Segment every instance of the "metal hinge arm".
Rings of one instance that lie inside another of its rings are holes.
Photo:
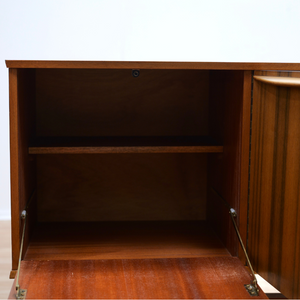
[[[25,210],[23,210],[21,214],[21,218],[23,221],[23,229],[21,242],[20,246],[20,250],[19,257],[17,274],[16,279],[16,299],[25,299],[27,290],[21,289],[19,283],[19,276],[21,263],[23,247],[24,242],[26,225],[27,215],[27,211]]]
[[[245,287],[251,296],[258,296],[259,294],[259,289],[257,284],[257,280],[253,269],[251,263],[244,245],[237,226],[235,219],[237,216],[237,215],[236,211],[232,208],[230,208],[229,213],[231,217],[233,224],[239,240],[241,246],[245,255],[247,262],[248,265],[251,272],[252,278],[252,279],[250,283],[251,284],[245,285]]]

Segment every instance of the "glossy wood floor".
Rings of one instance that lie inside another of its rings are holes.
[[[0,299],[7,299],[8,295],[13,283],[13,280],[9,279],[9,275],[11,270],[11,228],[10,221],[0,221]]]
[[[268,298],[261,292],[259,297],[251,297],[243,286],[250,282],[250,276],[239,259],[226,256],[218,257],[184,258],[149,259],[100,260],[30,261],[22,261],[20,285],[28,288],[26,299],[126,299],[223,299],[228,298],[249,299]],[[13,289],[9,299],[15,299]]]
[[[175,258],[213,256],[229,256],[230,254],[205,221],[155,221],[143,222],[135,221],[133,222],[101,222],[79,223],[38,223],[25,256],[24,260],[80,260],[103,259],[132,259],[155,258]]]

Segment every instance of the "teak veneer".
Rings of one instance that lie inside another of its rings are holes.
[[[228,256],[217,258],[213,257],[153,259],[91,260],[43,261],[23,262],[21,271],[23,275],[21,284],[28,286],[27,298],[32,299],[69,299],[71,294],[73,299],[181,299],[220,299],[227,298],[249,299],[249,294],[242,285],[249,280],[249,275],[238,259]],[[269,299],[263,294],[259,297],[253,297],[257,299]],[[12,291],[9,299],[15,299]],[[50,281],[55,288],[49,286]],[[216,287],[216,282],[222,289]]]
[[[249,70],[251,71],[256,70],[283,70],[300,71],[300,63],[265,63],[225,62],[158,62],[152,61],[148,62],[142,61],[54,61],[18,60],[8,60],[5,65],[9,68],[31,68],[38,69],[36,68],[67,69],[143,69],[153,69],[157,70],[162,69],[173,69],[177,70],[181,69],[186,70]]]
[[[21,215],[27,204],[27,221],[19,281],[21,288],[27,290],[26,299],[83,299],[103,298],[110,299],[252,298],[244,286],[252,281],[228,209],[233,207],[237,213],[236,222],[255,269],[285,295],[292,298],[300,297],[300,233],[299,177],[300,113],[299,64],[189,62],[6,61],[9,72],[11,159],[12,244],[12,277],[16,277],[23,226]],[[267,298],[261,290],[257,298]],[[15,298],[14,285],[9,297]]]
[[[223,256],[230,256],[230,254],[206,222],[202,221],[131,221],[121,222],[97,222],[43,223],[39,223],[23,260],[29,261],[36,260],[76,260],[107,259],[134,259],[157,258],[181,258]]]
[[[29,146],[29,154],[78,154],[101,153],[219,153],[223,152],[223,146],[218,144],[212,139],[208,137],[198,137],[189,136],[185,137],[117,137],[77,138],[63,137],[55,138],[37,139],[34,146]]]

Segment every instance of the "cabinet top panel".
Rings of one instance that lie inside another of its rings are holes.
[[[94,69],[172,69],[219,70],[289,70],[300,71],[300,63],[257,63],[235,62],[153,62],[155,61],[149,62],[142,61],[138,62],[132,61],[54,61],[42,60],[38,61],[34,60],[6,60],[6,66],[9,68],[57,68]]]

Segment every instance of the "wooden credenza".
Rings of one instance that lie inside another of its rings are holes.
[[[11,157],[12,248],[12,279],[16,275],[24,225],[21,212],[26,209],[26,225],[19,281],[20,287],[27,290],[26,299],[70,298],[75,299],[218,298],[252,298],[244,286],[252,280],[246,266],[246,259],[238,240],[229,212],[232,207],[237,213],[236,222],[255,270],[288,297],[300,298],[300,207],[299,202],[300,158],[300,74],[300,64],[242,63],[38,61],[6,61],[9,73]],[[267,298],[261,290],[257,298]],[[9,298],[15,298],[14,285]]]

